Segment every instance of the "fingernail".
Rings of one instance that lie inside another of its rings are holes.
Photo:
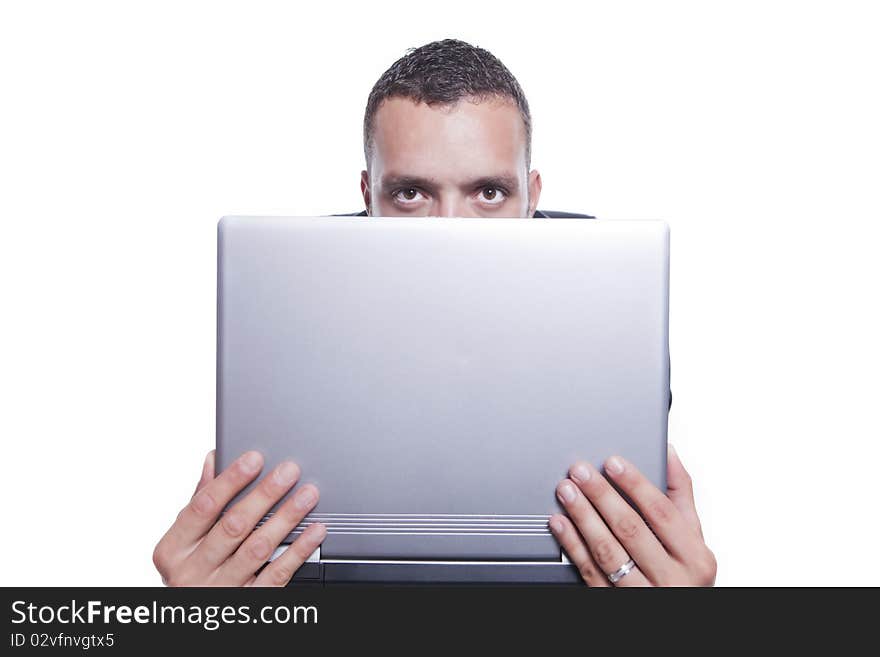
[[[299,469],[297,465],[290,461],[286,461],[278,466],[275,471],[275,479],[280,485],[289,486],[293,484],[299,475]]]
[[[562,533],[563,529],[563,524],[557,517],[552,517],[549,523],[551,529],[554,534],[558,534]]]
[[[572,483],[568,481],[564,481],[559,487],[558,493],[561,499],[565,503],[572,503],[576,498],[576,494],[575,489]]]
[[[677,456],[677,452],[674,447],[672,443],[667,443],[668,451],[672,454],[676,456]]]
[[[322,540],[326,536],[327,532],[326,526],[319,523],[313,526],[317,528],[314,531],[317,539]]]
[[[586,464],[582,462],[577,462],[572,468],[570,472],[571,479],[579,483],[587,482],[591,477],[590,471]]]
[[[295,505],[300,509],[308,509],[316,502],[317,497],[313,488],[310,487],[300,488],[295,497]]]
[[[259,452],[253,451],[249,451],[242,456],[240,462],[242,469],[249,473],[255,472],[259,470],[262,464],[262,457]]]
[[[606,470],[613,474],[618,475],[624,472],[624,465],[621,459],[615,456],[611,456],[606,462],[605,466]]]

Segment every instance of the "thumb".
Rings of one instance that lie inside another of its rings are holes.
[[[701,524],[696,510],[691,477],[685,469],[673,445],[668,443],[667,493],[669,498],[685,519],[696,531],[702,537]]]
[[[211,450],[207,454],[204,461],[201,476],[193,495],[199,491],[208,483],[214,479],[215,475],[215,450]]]

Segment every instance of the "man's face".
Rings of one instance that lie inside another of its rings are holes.
[[[368,214],[375,216],[522,217],[530,217],[534,214],[541,188],[540,174],[536,171],[528,172],[526,166],[526,131],[519,110],[513,102],[499,99],[484,100],[478,103],[465,100],[451,106],[430,106],[404,98],[394,97],[383,101],[375,116],[373,146],[368,170],[361,173],[361,188]]]

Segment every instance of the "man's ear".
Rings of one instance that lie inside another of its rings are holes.
[[[529,197],[528,212],[527,216],[532,217],[534,216],[539,200],[542,188],[542,181],[540,173],[536,170],[532,170],[529,175],[528,185]]]
[[[361,173],[361,181],[360,186],[366,209],[367,215],[371,215],[371,199],[369,175],[367,171],[364,169]]]

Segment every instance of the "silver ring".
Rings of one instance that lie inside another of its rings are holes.
[[[635,562],[631,559],[624,564],[616,571],[612,573],[607,575],[608,579],[612,584],[616,583],[628,574],[633,570],[635,566]]]

